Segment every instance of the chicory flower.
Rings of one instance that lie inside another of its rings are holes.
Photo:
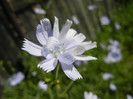
[[[127,94],[127,99],[133,99],[133,97],[131,95]]]
[[[89,10],[93,10],[97,8],[97,6],[95,5],[89,5],[88,8]]]
[[[104,25],[109,25],[110,23],[110,19],[106,16],[102,16],[100,19],[101,24]]]
[[[38,87],[44,91],[47,91],[48,87],[47,83],[46,85],[44,81],[39,81],[38,83]]]
[[[110,73],[104,73],[102,76],[104,80],[107,80],[105,81],[112,79],[113,77],[114,76]]]
[[[72,21],[73,19],[74,24],[79,25],[80,21],[78,20],[77,16],[73,15],[72,17]]]
[[[62,28],[60,32],[59,31],[59,25],[58,18],[55,17],[54,25],[53,26],[53,30],[49,19],[45,18],[41,20],[37,27],[36,34],[37,39],[41,45],[41,46],[38,45],[26,39],[24,40],[23,47],[22,49],[26,51],[30,54],[36,56],[42,56],[46,58],[46,59],[39,63],[37,67],[39,67],[41,68],[48,73],[49,72],[55,69],[58,62],[59,61],[63,70],[67,77],[73,80],[81,79],[82,77],[75,67],[74,68],[73,63],[77,60],[81,61],[96,60],[97,58],[90,56],[81,55],[85,52],[85,51],[96,47],[96,42],[87,41],[83,41],[86,39],[85,35],[81,33],[77,34],[77,33],[74,29],[70,29],[71,25],[72,25],[72,21],[68,20],[66,22]]]
[[[84,99],[98,99],[98,97],[96,95],[91,92],[89,92],[89,93],[85,91],[84,94]]]
[[[23,73],[21,72],[19,72],[15,74],[14,73],[12,77],[8,79],[10,83],[11,86],[15,86],[19,84],[20,82],[21,84],[21,82],[25,77]]]
[[[117,89],[116,85],[114,83],[110,83],[109,87],[112,91],[116,91]]]

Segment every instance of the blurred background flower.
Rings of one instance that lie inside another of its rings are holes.
[[[44,9],[40,8],[34,8],[34,12],[37,14],[44,14],[45,16],[46,12]]]
[[[93,10],[97,8],[97,6],[95,5],[89,5],[88,8],[89,10]]]
[[[104,80],[109,80],[113,78],[113,75],[110,73],[105,73],[102,75]]]
[[[80,23],[76,15],[75,17],[73,14],[72,18],[72,22],[73,20],[74,24],[78,25]]]
[[[110,44],[107,48],[108,52],[109,51],[107,56],[102,59],[107,63],[113,63],[120,62],[122,58],[121,50],[120,47],[120,43],[118,41],[110,39],[109,42]],[[100,44],[101,48],[105,49],[105,46],[102,44]]]
[[[44,91],[47,91],[48,88],[47,83],[46,85],[44,81],[39,81],[38,83],[38,87]]]
[[[131,95],[127,94],[127,99],[133,99],[133,97]]]
[[[15,86],[19,84],[20,82],[21,84],[21,82],[24,78],[25,77],[23,73],[21,72],[19,72],[15,74],[14,73],[12,77],[8,79],[10,83],[11,86]]]
[[[102,16],[100,19],[101,24],[104,25],[109,25],[110,23],[110,19],[106,16]]]
[[[111,89],[109,90],[116,91],[117,89],[117,88],[115,84],[114,83],[110,83],[109,88]]]
[[[98,97],[94,94],[91,92],[88,93],[86,90],[84,93],[84,99],[98,99]]]

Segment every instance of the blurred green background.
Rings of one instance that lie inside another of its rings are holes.
[[[84,99],[84,91],[91,92],[95,94],[101,99],[127,99],[127,94],[133,96],[133,41],[133,0],[0,0],[0,63],[0,99],[52,99],[54,96],[54,99]],[[96,41],[98,47],[92,50],[87,51],[85,54],[94,56],[99,59],[96,61],[90,61],[86,64],[82,64],[80,67],[76,67],[80,73],[83,77],[83,79],[75,81],[67,92],[66,94],[61,94],[62,92],[71,80],[67,78],[61,68],[59,74],[59,80],[58,85],[56,90],[52,82],[55,75],[55,70],[47,74],[41,69],[37,68],[37,64],[45,58],[41,57],[37,58],[21,50],[22,46],[22,42],[24,38],[26,38],[31,41],[38,44],[35,34],[37,25],[42,18],[49,18],[53,24],[55,16],[59,17],[60,29],[67,19],[74,21],[72,27],[79,33],[84,33],[88,40]],[[113,39],[119,41],[122,55],[122,59],[120,62],[107,64],[103,61],[103,57],[107,55],[108,51],[104,50],[100,47],[100,43],[104,43],[107,47],[109,44],[108,39]],[[13,74],[19,71],[23,72],[25,76],[24,80],[19,84],[15,86],[11,86],[8,80]],[[51,90],[48,86],[48,90],[44,91],[39,88],[37,84],[41,80],[42,80],[53,86]],[[104,73],[112,73],[114,77],[107,81],[103,80],[102,75]],[[117,88],[114,92],[109,87],[110,83],[114,83]],[[101,18],[106,15],[105,23],[101,23]],[[120,28],[115,27],[117,22],[119,24]],[[56,91],[59,91],[59,96],[55,95]],[[36,12],[35,9],[40,9]],[[32,75],[34,71],[35,75]]]

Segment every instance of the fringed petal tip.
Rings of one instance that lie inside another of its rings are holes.
[[[23,42],[24,44],[27,40],[28,39],[24,38]]]
[[[67,22],[71,24],[73,23],[71,20],[67,19]]]
[[[56,66],[58,61],[56,60],[58,59],[53,58],[51,59],[46,59],[38,64],[37,67],[38,67],[44,70],[45,72],[46,70],[46,74],[47,73],[55,69]]]
[[[40,23],[44,22],[48,22],[51,21],[47,18],[42,18],[44,19],[40,20]]]
[[[42,64],[39,63],[37,66],[37,68],[43,69],[45,71],[47,70],[44,68],[43,68]]]
[[[22,47],[24,47],[20,49],[24,50],[27,45],[28,41],[26,38],[24,38]]]
[[[52,70],[48,68],[46,68],[46,66],[44,67],[40,65],[37,65],[38,68],[42,69],[43,71],[45,71],[46,73],[49,73]],[[53,69],[52,69],[53,70]]]
[[[73,77],[66,76],[68,77],[68,78],[74,81],[81,79],[82,79],[84,78],[80,75],[77,76]]]
[[[23,48],[25,48],[29,45],[29,41],[25,38],[24,38],[23,42],[23,46],[22,44]]]
[[[82,76],[78,76],[80,77],[76,78],[70,79],[74,81],[81,79],[83,79],[83,77]]]
[[[65,73],[68,78],[74,81],[78,79],[82,79],[82,77],[75,67],[71,64],[72,65],[66,65],[68,64],[61,63],[62,68],[64,73]]]
[[[38,45],[37,45],[34,43],[33,43],[25,38],[24,39],[22,47],[24,48],[20,48],[23,50],[27,52],[32,55],[37,56],[42,56],[42,47]]]
[[[24,47],[20,49],[22,49],[22,50],[26,51],[26,49]]]

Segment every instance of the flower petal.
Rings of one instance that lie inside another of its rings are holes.
[[[39,46],[26,39],[24,39],[23,47],[22,50],[24,50],[28,52],[30,54],[36,56],[43,56],[42,53],[42,47]]]
[[[46,58],[49,53],[49,52],[46,46],[44,44],[42,51],[43,56]]]
[[[70,40],[71,39],[72,39],[77,32],[77,31],[73,29],[69,29],[67,33],[65,38]]]
[[[76,47],[74,47],[69,49],[68,52],[72,54],[73,55],[80,55],[86,51],[85,47],[81,45],[80,45]]]
[[[57,64],[58,60],[54,58],[50,59],[46,59],[38,64],[37,67],[39,67],[43,69],[45,71],[47,71],[47,73],[55,69],[55,68]]]
[[[47,33],[40,24],[37,26],[36,34],[37,40],[41,43],[39,44],[45,45],[46,43],[47,37]]]
[[[98,99],[98,96],[94,95],[93,98],[94,99]]]
[[[91,92],[88,93],[86,90],[84,93],[84,99],[92,99],[93,97],[93,93]]]
[[[51,24],[49,20],[50,19],[45,18],[40,21],[40,22],[42,26],[43,26],[45,30],[48,34],[49,38],[51,36],[53,36],[53,34]]]
[[[95,57],[90,56],[78,55],[80,56],[75,56],[73,57],[77,60],[83,61],[88,60],[88,61],[91,60],[97,60],[97,58]]]
[[[51,51],[53,50],[55,46],[59,44],[58,38],[57,40],[55,37],[50,37],[47,42],[47,44],[46,44],[48,49]]]
[[[74,37],[71,39],[69,39],[65,41],[67,51],[68,50],[69,50],[73,48],[75,48],[80,45],[82,41],[84,41],[86,37],[81,33],[79,34],[78,34]]]
[[[93,42],[82,42],[79,46],[75,47],[69,49],[69,53],[71,53],[73,55],[80,55],[84,53],[85,51],[96,47],[96,42],[91,43]]]
[[[61,63],[62,68],[67,77],[71,79],[72,80],[82,79],[82,77],[75,67],[71,64],[72,65],[66,65],[68,64]]]
[[[81,33],[77,34],[74,38],[74,40],[79,43],[80,43],[86,39],[85,35]]]
[[[66,22],[61,30],[60,35],[60,40],[63,40],[71,26],[72,25],[72,21],[68,20],[66,21],[68,22]]]
[[[97,47],[97,43],[96,42],[92,42],[91,41],[87,42],[83,42],[80,44],[84,46],[86,50],[89,50],[93,48]]]
[[[64,45],[66,48],[67,49],[68,49],[77,45],[77,43],[73,38],[74,36],[77,32],[73,29],[69,29],[69,30],[66,35],[66,37],[64,37],[64,39],[62,41]]]
[[[64,63],[69,65],[70,64],[71,64],[76,61],[72,55],[68,54],[62,54],[64,55],[60,55],[58,58],[61,63]]]
[[[66,40],[64,43],[65,48],[66,46],[66,50],[68,50],[74,48],[75,48],[79,45],[75,40],[71,39],[72,40]]]
[[[55,19],[53,30],[53,36],[57,38],[59,37],[59,25],[58,18],[56,16]]]
[[[86,90],[84,93],[84,99],[98,99],[98,97],[94,94],[91,92],[88,93]]]

